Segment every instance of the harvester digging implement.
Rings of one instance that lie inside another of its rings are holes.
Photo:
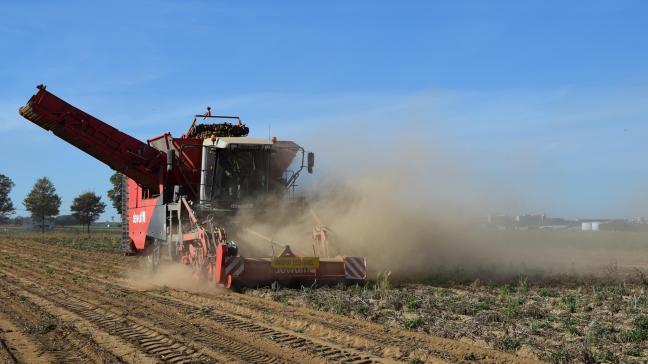
[[[39,84],[37,92],[19,111],[22,116],[95,158],[127,177],[122,210],[123,221],[129,225],[123,227],[123,245],[130,254],[145,255],[154,269],[159,265],[163,252],[174,262],[183,263],[192,267],[194,277],[206,280],[212,285],[235,286],[255,286],[278,282],[287,284],[316,282],[320,283],[359,282],[366,278],[366,263],[363,257],[329,257],[328,232],[315,213],[311,212],[318,225],[313,229],[314,256],[298,256],[286,245],[280,254],[264,258],[248,258],[240,255],[238,244],[228,239],[226,228],[239,209],[270,209],[274,207],[263,203],[269,196],[289,198],[289,192],[304,169],[312,173],[315,154],[305,152],[303,148],[291,141],[270,140],[247,137],[249,130],[237,116],[211,116],[211,109],[204,115],[195,115],[189,131],[177,139],[168,132],[150,139],[145,143],[76,108],[46,90],[45,86]],[[236,120],[236,124],[225,122],[209,124],[195,124],[199,120]],[[291,164],[297,167],[289,172]]]
[[[313,228],[313,247],[315,255],[322,256],[330,257],[329,246],[329,229],[323,225],[319,217],[312,208],[308,210],[316,222],[316,224]]]

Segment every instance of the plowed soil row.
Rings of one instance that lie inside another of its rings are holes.
[[[12,325],[23,322],[30,323],[19,330],[25,342],[31,342],[32,349],[12,348],[0,330],[0,359],[9,362],[33,362],[20,355],[30,355],[44,362],[244,362],[248,363],[335,362],[365,363],[406,361],[415,358],[431,362],[459,362],[465,359],[475,359],[485,362],[521,362],[525,359],[460,342],[418,334],[304,308],[291,307],[263,299],[220,290],[208,293],[150,285],[145,288],[126,273],[137,270],[136,259],[113,254],[55,246],[24,239],[0,239],[0,263],[1,299],[8,302],[0,312],[0,321]],[[39,329],[44,319],[49,330]],[[69,340],[57,341],[63,332]]]

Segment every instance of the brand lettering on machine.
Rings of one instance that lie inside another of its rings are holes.
[[[141,211],[143,212],[133,214],[133,223],[145,223],[146,221],[146,213],[145,211]]]

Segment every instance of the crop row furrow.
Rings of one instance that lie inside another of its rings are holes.
[[[143,349],[148,354],[155,355],[164,362],[181,363],[196,361],[205,362],[211,361],[207,357],[196,354],[196,350],[187,351],[188,345],[180,344],[164,335],[153,330],[131,322],[124,319],[115,317],[112,313],[86,304],[76,304],[63,300],[60,296],[55,296],[54,301],[60,305],[96,324],[99,328],[104,328],[108,333],[113,335],[117,334],[117,330],[112,330],[109,328],[121,324],[131,334],[123,336],[128,338]]]
[[[18,360],[2,338],[0,338],[0,351],[5,354],[0,354],[0,359],[6,360],[10,363],[18,363]]]
[[[317,343],[305,338],[289,333],[276,330],[243,320],[228,313],[216,312],[213,311],[209,312],[203,312],[203,315],[215,321],[230,327],[244,331],[257,333],[261,336],[267,338],[280,345],[292,349],[297,349],[304,350],[318,357],[321,357],[329,361],[340,361],[350,363],[364,363],[379,362],[379,358],[372,358],[368,356],[362,356],[352,352]],[[170,305],[184,311],[197,314],[201,312],[201,308],[192,305],[161,297],[155,297],[157,302]]]
[[[197,354],[195,349],[188,351],[189,345],[176,345],[177,343],[164,335],[123,318],[117,317],[110,312],[99,308],[69,296],[63,297],[59,294],[48,292],[42,288],[37,289],[23,285],[19,282],[12,280],[10,284],[15,285],[22,289],[69,311],[85,319],[94,324],[103,331],[111,335],[115,335],[134,343],[143,349],[144,353],[155,355],[154,350],[161,347],[167,349],[168,355],[157,355],[156,357],[163,362],[176,363],[205,362],[215,362],[206,356]],[[52,352],[59,362],[72,362],[77,363],[84,360],[76,356],[70,357],[71,352],[66,350],[61,352]],[[146,339],[153,339],[147,345]],[[121,325],[122,330],[114,328]],[[9,279],[5,279],[5,283],[9,283]],[[158,345],[153,347],[150,343]],[[69,357],[60,357],[66,355]]]
[[[380,362],[379,358],[360,354],[311,340],[300,336],[253,323],[233,313],[212,312],[203,312],[201,307],[180,302],[176,299],[172,299],[134,290],[104,282],[98,281],[114,292],[127,295],[131,298],[141,295],[149,296],[148,299],[160,304],[175,308],[176,312],[181,311],[189,314],[200,315],[209,319],[215,323],[247,333],[252,333],[267,339],[284,348],[301,351],[317,358],[321,358],[327,361],[341,361],[353,363],[360,362]],[[229,353],[233,353],[249,362],[274,362],[275,358],[262,352],[250,353],[249,346],[239,344],[235,341],[226,339],[222,336],[212,337],[210,341],[218,340],[217,347]],[[186,324],[185,319],[175,321],[180,325]],[[80,273],[67,271],[75,275]],[[170,317],[166,317],[170,321],[174,320]],[[88,279],[94,280],[94,278],[87,276]]]
[[[47,352],[47,356],[57,363],[89,363],[107,360],[113,362],[120,363],[119,358],[107,352],[89,337],[79,332],[74,326],[58,321],[59,317],[55,316],[48,308],[38,303],[34,302],[22,294],[30,291],[21,286],[12,284],[3,276],[0,289],[0,299],[3,303],[4,314],[9,317],[14,324],[18,324],[36,339],[41,352]],[[14,361],[20,362],[12,355]]]
[[[140,345],[147,354],[155,354],[155,348],[142,346],[151,340],[157,340],[156,332],[136,324],[130,325],[124,325],[124,319],[108,318],[104,311],[95,307],[93,311],[81,305],[79,299],[75,300],[68,290],[66,294],[67,301],[59,304],[66,306],[75,313],[82,312],[89,321],[99,324],[108,332]],[[275,355],[256,349],[245,343],[238,342],[225,334],[213,335],[201,331],[199,335],[201,343],[211,348],[215,348],[219,351],[237,358],[248,363],[281,363],[286,362]],[[184,329],[188,323],[186,319],[177,315],[165,315],[163,321],[177,331]],[[142,292],[134,291],[121,287],[107,284],[111,291],[127,293],[131,299],[143,299],[152,300],[144,296]],[[118,300],[110,300],[111,307],[127,307],[126,303],[122,303]],[[20,272],[22,276],[30,276],[35,274],[35,268],[28,271]],[[197,349],[185,347],[185,354],[193,354]],[[106,292],[89,286],[85,288],[104,294]],[[195,313],[200,311],[194,307],[190,306]],[[33,280],[40,280],[38,276]]]

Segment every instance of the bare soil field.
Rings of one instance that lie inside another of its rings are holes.
[[[312,303],[330,295],[355,299],[362,290],[381,292],[371,287],[333,290],[282,290],[281,297],[274,295],[280,290],[256,290],[243,294],[191,285],[178,285],[184,278],[181,271],[172,274],[174,279],[168,285],[154,279],[141,279],[137,258],[121,256],[108,242],[110,237],[95,237],[97,247],[90,238],[47,235],[43,237],[0,235],[0,361],[11,363],[151,363],[155,362],[190,363],[243,362],[247,363],[320,362],[376,363],[381,362],[485,362],[498,363],[533,362],[537,360],[496,350],[489,342],[469,342],[430,335],[421,328],[430,327],[435,311],[430,311],[424,325],[412,316],[412,324],[393,323],[390,314],[379,320],[368,315],[380,314],[371,307],[363,316],[347,310],[330,310]],[[465,327],[456,322],[446,328],[461,327],[460,331],[473,330],[475,325],[467,319]],[[310,297],[306,300],[281,299],[293,296]],[[439,311],[450,315],[449,309],[438,306]],[[453,322],[445,318],[434,325]],[[427,309],[427,300],[417,309]],[[432,298],[439,296],[432,287]],[[400,292],[384,287],[388,292]]]

